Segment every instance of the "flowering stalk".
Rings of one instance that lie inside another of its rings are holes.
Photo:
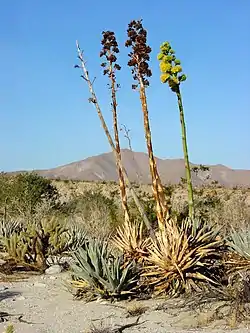
[[[137,207],[146,226],[150,233],[151,239],[155,239],[154,231],[150,223],[143,207],[139,200],[139,199],[128,177],[128,175],[122,163],[117,156],[116,148],[108,128],[102,113],[93,85],[93,81],[90,80],[89,73],[86,67],[86,61],[85,63],[83,52],[80,47],[78,41],[76,43],[79,62],[80,60],[80,65],[75,65],[75,68],[78,68],[82,70],[82,74],[81,76],[86,82],[88,86],[91,97],[89,98],[89,102],[94,105],[103,128],[106,136],[114,154],[116,159],[117,160],[122,171],[126,182]]]
[[[119,166],[119,160],[121,163],[121,153],[119,135],[118,127],[117,110],[117,103],[116,92],[119,86],[116,82],[116,71],[121,69],[120,65],[117,62],[117,58],[116,54],[120,52],[118,46],[114,32],[106,31],[101,34],[103,34],[103,38],[101,42],[103,47],[100,53],[100,57],[105,57],[105,61],[101,65],[104,69],[103,74],[108,76],[111,82],[110,86],[111,90],[113,121],[113,127],[114,133],[115,143],[117,154],[118,161],[116,158],[116,163],[119,180],[120,191],[122,206],[124,213],[125,221],[129,221],[129,213],[127,201],[126,189],[124,177],[121,167]]]
[[[150,57],[151,48],[146,44],[147,40],[147,31],[143,28],[142,21],[132,21],[129,25],[127,31],[128,39],[125,45],[127,47],[131,47],[131,51],[129,54],[130,59],[128,65],[131,69],[133,75],[133,79],[138,83],[132,85],[132,89],[139,89],[143,115],[145,136],[148,151],[150,171],[152,179],[152,186],[153,192],[156,202],[156,209],[159,227],[163,226],[168,215],[168,209],[162,184],[159,176],[153,150],[150,125],[149,123],[148,110],[146,93],[146,89],[149,85],[149,81],[148,79],[152,74],[148,64]]]
[[[171,47],[168,42],[164,42],[160,47],[160,52],[158,55],[158,60],[160,61],[161,79],[161,83],[168,83],[170,88],[177,96],[180,118],[182,137],[182,141],[183,149],[185,164],[185,169],[187,185],[188,193],[189,217],[194,219],[194,207],[193,190],[190,165],[188,153],[187,138],[185,121],[184,116],[184,112],[181,92],[180,89],[180,84],[186,80],[186,75],[182,73],[182,69],[180,60],[176,59],[175,52]]]

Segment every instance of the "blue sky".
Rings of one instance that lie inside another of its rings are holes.
[[[77,60],[75,42],[77,38],[85,52],[89,72],[92,77],[96,76],[95,87],[107,122],[111,127],[111,111],[106,78],[102,76],[99,56],[101,32],[105,30],[115,30],[120,47],[119,62],[123,67],[117,78],[122,87],[118,93],[119,111],[119,121],[131,129],[133,149],[137,151],[146,151],[142,123],[142,116],[138,93],[131,90],[132,78],[129,70],[126,66],[128,50],[124,46],[127,24],[133,19],[143,18],[145,27],[148,31],[148,41],[152,48],[151,63],[153,75],[150,81],[151,85],[147,92],[155,155],[164,158],[178,158],[182,157],[179,117],[175,95],[159,81],[159,70],[156,58],[161,43],[166,40],[171,42],[188,78],[182,89],[187,125],[190,160],[196,163],[211,164],[223,164],[235,168],[250,168],[250,77],[250,20],[250,0],[221,0],[199,1],[201,0],[155,1],[129,0],[125,1],[41,0],[0,0],[0,41],[1,45],[0,62],[0,117],[1,121],[0,138],[0,169],[5,171],[25,169],[49,168],[79,160],[110,150],[94,108],[88,101],[89,94],[86,84],[80,77],[80,72],[73,68]],[[127,147],[127,141],[122,137],[122,146]]]

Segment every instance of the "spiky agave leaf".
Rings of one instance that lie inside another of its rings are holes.
[[[138,271],[136,271],[135,264],[133,261],[124,267],[123,262],[123,257],[121,256],[119,257],[110,259],[109,262],[104,261],[103,266],[105,271],[105,275],[107,279],[104,286],[111,296],[117,296],[127,294],[132,294],[135,290],[136,285],[138,281],[139,277]]]
[[[230,248],[239,255],[250,262],[250,231],[248,230],[243,230],[243,229],[238,231],[234,230],[231,232],[230,239],[228,243]]]
[[[79,248],[84,246],[87,240],[87,234],[84,228],[78,225],[74,224],[74,225],[69,226],[66,237],[66,242],[65,247],[67,251],[74,251],[78,249]]]
[[[112,240],[113,244],[123,253],[125,257],[125,261],[129,261],[134,260],[137,262],[142,262],[148,253],[148,247],[151,242],[149,238],[144,235],[143,227],[143,223],[136,221],[131,221],[124,223],[124,225],[118,228],[116,234]]]
[[[96,241],[98,240],[91,240],[85,246],[85,248],[80,248],[76,251],[71,254],[75,262],[71,266],[73,273],[72,275],[74,280],[83,280],[87,282],[91,287],[97,288],[101,288],[101,283],[100,283],[103,278],[104,274],[103,269],[103,258],[109,255],[107,247],[107,243]]]
[[[245,229],[235,230],[233,229],[230,236],[228,240],[228,244],[230,251],[231,249],[231,254],[229,254],[229,259],[226,260],[226,264],[227,264],[229,268],[229,273],[230,271],[249,270],[250,268],[250,231]]]
[[[111,253],[110,249],[108,249],[107,242],[96,240],[90,240],[88,244],[84,248],[80,248],[72,254],[75,263],[73,263],[71,267],[73,272],[72,277],[78,283],[74,285],[79,287],[79,281],[87,282],[89,286],[93,291],[95,293],[104,297],[119,297],[119,296],[127,293],[131,293],[133,288],[138,280],[138,274],[133,269],[133,265],[132,263],[124,267],[122,257],[114,258]],[[86,285],[84,285],[85,289]]]
[[[147,259],[148,265],[145,269],[146,271],[143,275],[148,278],[148,283],[154,285],[156,293],[161,293],[166,291],[175,294],[184,290],[188,291],[194,288],[197,289],[197,281],[202,281],[215,284],[216,282],[209,271],[209,267],[220,255],[219,249],[223,244],[222,240],[218,237],[218,230],[214,230],[206,224],[202,224],[196,221],[183,220],[179,226],[176,220],[172,219],[166,222],[164,229],[158,232],[156,236],[156,241],[153,241],[149,249],[149,255]]]

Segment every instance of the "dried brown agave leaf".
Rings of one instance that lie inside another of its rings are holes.
[[[115,236],[113,237],[112,242],[115,246],[117,248],[123,253],[124,253],[126,261],[134,260],[137,262],[142,262],[148,254],[148,249],[151,243],[151,239],[144,236],[143,227],[143,223],[136,221],[132,221],[134,222],[129,221],[124,223],[124,225],[119,227]]]
[[[186,290],[195,289],[194,286],[200,281],[213,284],[217,282],[211,277],[207,269],[213,260],[220,255],[219,249],[223,242],[217,237],[219,232],[208,227],[206,224],[198,226],[194,222],[185,220],[179,225],[176,220],[172,219],[165,223],[165,227],[156,234],[156,241],[152,241],[152,245],[148,248],[149,254],[147,261],[148,264],[145,268],[144,276],[148,278],[148,283],[154,285],[156,293],[160,293],[169,291],[175,294],[179,291]]]

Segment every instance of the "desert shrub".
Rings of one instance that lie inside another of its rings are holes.
[[[152,226],[156,227],[158,225],[157,218],[155,201],[154,196],[150,193],[140,190],[138,192],[138,197],[143,207],[148,219]],[[133,200],[129,200],[129,209],[132,220],[136,220],[141,219],[140,215],[138,214],[138,210]],[[173,193],[174,189],[174,186],[169,185],[164,187],[164,191],[166,199],[168,206],[170,206],[171,197]]]
[[[143,315],[149,308],[146,306],[142,304],[138,303],[132,303],[134,304],[130,304],[126,309],[126,317],[137,317]]]
[[[51,207],[55,207],[57,203],[59,196],[57,189],[53,186],[51,181],[40,176],[34,173],[23,173],[11,177],[4,174],[0,175],[0,207],[1,213],[3,217],[8,217],[25,216],[26,219],[32,216],[35,213],[37,206],[45,203],[50,205]]]
[[[9,324],[6,328],[5,333],[14,333],[15,331],[13,324]]]
[[[248,228],[250,224],[250,206],[247,205],[247,200],[248,194],[241,191],[234,191],[227,189],[212,189],[203,187],[201,188],[196,188],[194,192],[194,204],[196,217],[201,218],[216,226],[217,225],[221,225],[221,232],[225,236],[229,235],[233,226],[235,229]],[[182,218],[188,216],[187,195],[179,190],[174,193],[171,200],[172,213]]]
[[[61,210],[61,214],[66,216],[70,216],[74,220],[76,224],[82,224],[84,227],[88,235],[95,237],[104,237],[112,233],[122,220],[122,211],[120,210],[113,197],[108,197],[103,194],[99,191],[88,191],[83,194],[74,198],[67,203],[62,206]]]
[[[28,223],[22,226],[21,232],[15,231],[8,237],[4,237],[3,240],[4,247],[9,256],[17,262],[15,263],[20,263],[31,268],[43,270],[47,267],[47,260],[49,256],[61,254],[65,249],[65,239],[64,235],[68,230],[57,219],[53,218],[49,220],[45,219],[38,223]]]
[[[3,250],[7,252],[10,258],[14,260],[17,264],[21,264],[32,269],[44,270],[48,264],[48,259],[54,257],[60,258],[61,254],[66,254],[74,250],[76,250],[84,244],[86,240],[86,233],[81,227],[73,225],[68,227],[65,222],[55,217],[49,218],[49,219],[45,218],[39,222],[30,222],[26,224],[9,224],[2,225],[2,229],[0,237],[0,243]]]
[[[16,220],[9,220],[4,219],[0,220],[0,249],[1,251],[5,250],[4,244],[5,240],[9,238],[15,233],[20,233],[22,230],[23,225],[22,224],[20,221]]]
[[[184,301],[183,305],[193,311],[198,308],[200,313],[210,311],[211,315],[210,320],[224,320],[226,325],[234,328],[245,321],[249,323],[250,307],[249,309],[250,299],[250,272],[241,273],[237,272],[229,275],[227,278],[227,283],[216,286],[210,285],[207,290],[191,295],[183,299]]]
[[[108,246],[107,241],[91,240],[83,247],[72,253],[74,261],[71,267],[72,269],[72,278],[73,280],[72,285],[76,287],[78,290],[91,291],[93,297],[98,296],[105,298],[116,298],[127,297],[128,295],[132,295],[136,288],[139,276],[133,262],[132,262],[124,268],[123,256],[119,256],[115,258]]]
[[[218,221],[223,224],[224,228],[227,233],[231,231],[232,227],[236,230],[249,229],[250,225],[250,206],[246,204],[247,194],[243,194],[241,191],[237,192],[232,192],[232,193],[227,200],[222,199],[222,203],[221,208],[217,214],[218,216]]]

